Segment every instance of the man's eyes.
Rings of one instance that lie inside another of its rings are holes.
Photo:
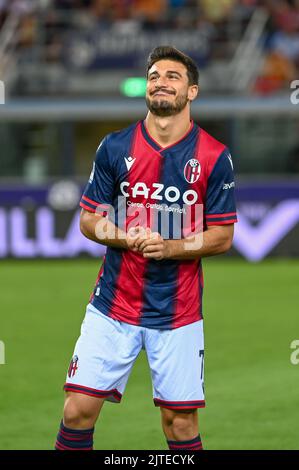
[[[180,78],[179,75],[175,74],[171,74],[167,75],[167,78],[172,79],[178,79]],[[157,75],[153,75],[155,76],[152,76],[148,79],[152,81],[153,80],[155,80],[159,78],[159,76]]]

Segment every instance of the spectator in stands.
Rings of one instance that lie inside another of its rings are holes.
[[[226,20],[232,11],[233,7],[237,4],[236,0],[200,0],[199,3],[207,19],[214,23],[220,22]]]
[[[299,14],[294,8],[290,8],[283,14],[277,17],[277,21],[279,30],[273,34],[270,44],[270,47],[272,51],[282,55],[282,56],[298,65],[299,65]]]
[[[167,10],[167,0],[153,0],[149,1],[145,0],[135,0],[134,3],[133,14],[136,19],[141,22],[145,29],[155,29],[159,28],[159,25],[163,23],[165,19],[165,15]]]
[[[282,89],[285,87],[289,88],[290,82],[296,78],[296,69],[293,63],[284,56],[276,52],[271,52],[270,54],[266,55],[263,67],[260,76],[258,77],[254,86],[254,90],[258,93],[265,94],[273,93]]]
[[[279,90],[285,87],[289,87],[290,82],[298,77],[299,67],[299,1],[278,0],[273,2],[266,1],[266,5],[272,17],[272,33],[268,42],[264,65],[262,72],[255,85],[255,90],[264,93],[268,93]]]

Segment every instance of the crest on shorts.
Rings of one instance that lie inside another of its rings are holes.
[[[193,158],[188,161],[185,166],[184,171],[184,176],[186,181],[190,183],[195,183],[199,179],[201,172],[201,166],[198,160]]]
[[[78,368],[78,360],[79,360],[78,356],[75,355],[72,359],[70,363],[70,365],[68,371],[68,377],[71,378],[74,376]]]

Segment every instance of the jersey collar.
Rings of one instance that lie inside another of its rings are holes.
[[[150,144],[153,149],[161,153],[168,150],[174,149],[176,150],[181,144],[185,145],[193,136],[197,131],[198,126],[196,124],[195,125],[193,120],[190,121],[190,127],[184,136],[176,142],[166,147],[163,147],[158,144],[151,136],[148,131],[145,125],[144,120],[142,120],[141,123],[141,128],[142,134],[145,140]]]

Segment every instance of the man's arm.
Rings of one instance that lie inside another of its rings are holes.
[[[170,258],[177,259],[195,259],[199,257],[205,257],[217,255],[225,253],[231,248],[234,231],[234,227],[233,223],[228,225],[214,226],[208,226],[207,230],[202,233],[202,246],[197,248],[196,243],[192,242],[192,236],[191,241],[194,245],[194,249],[189,250],[187,247],[189,242],[185,240],[170,240],[169,242]]]
[[[199,236],[197,238],[191,237],[179,240],[164,240],[158,233],[152,233],[150,237],[147,240],[137,239],[135,245],[138,250],[142,252],[144,257],[158,260],[167,259],[171,259],[184,260],[193,259],[221,254],[227,252],[231,247],[233,238],[234,228],[234,224],[227,224],[229,225],[211,226]]]
[[[110,247],[131,250],[137,252],[138,250],[135,244],[136,239],[141,236],[142,233],[145,233],[145,230],[141,228],[130,229],[127,233],[120,229],[105,217],[98,213],[92,213],[82,208],[80,216],[80,229],[82,234],[87,238],[93,241]]]
[[[98,243],[111,247],[139,251],[146,258],[159,260],[166,259],[173,259],[184,260],[210,256],[224,253],[230,249],[232,243],[234,228],[233,224],[218,226],[210,226],[200,236],[177,240],[164,240],[160,234],[151,232],[150,228],[145,231],[137,228],[127,234],[116,226],[107,218],[96,213],[95,214],[82,209],[80,219],[80,229],[83,235],[89,239]]]

